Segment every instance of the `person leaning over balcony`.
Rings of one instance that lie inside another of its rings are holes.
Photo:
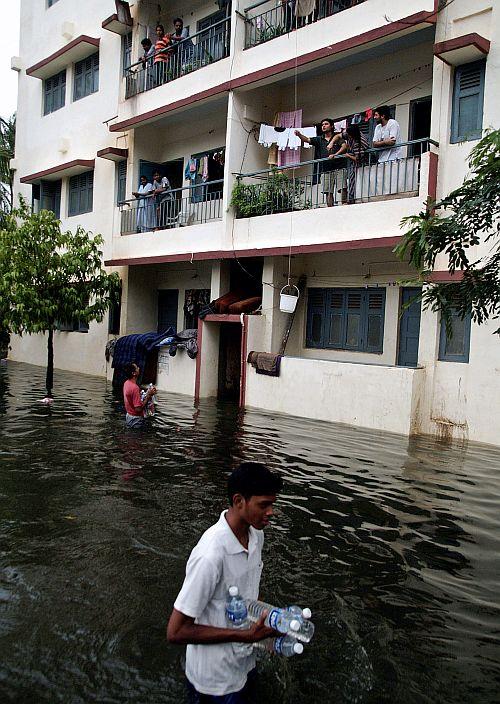
[[[191,60],[194,49],[193,41],[189,37],[188,30],[184,27],[182,18],[175,18],[173,23],[174,25],[174,32],[170,34],[170,41],[174,48],[173,50],[178,56],[177,62],[182,66],[185,63]]]
[[[141,43],[144,53],[140,59],[144,72],[144,89],[148,90],[154,86],[154,71],[153,64],[154,60],[155,48],[152,44],[151,40],[147,37],[141,41]]]
[[[154,63],[156,84],[159,85],[166,82],[167,71],[167,67],[169,59],[169,48],[171,44],[170,36],[165,34],[163,26],[164,25],[158,24],[156,28],[156,33],[157,39],[155,45]]]
[[[337,134],[333,137],[328,146],[328,150],[334,152],[336,143],[343,139],[343,143],[336,153],[331,153],[328,158],[332,159],[336,156],[345,155],[347,162],[347,188],[342,188],[342,203],[346,203],[346,196],[348,205],[354,203],[356,198],[356,169],[363,165],[368,144],[366,137],[362,134],[358,125],[349,125],[343,135]]]
[[[380,106],[374,112],[374,118],[377,124],[375,128],[372,145],[374,148],[390,147],[378,152],[378,162],[384,162],[391,161],[403,158],[403,152],[402,147],[393,145],[399,145],[401,141],[401,131],[398,122],[390,117],[390,108],[387,106]]]
[[[153,192],[156,209],[157,229],[165,229],[172,221],[173,213],[171,208],[174,198],[169,180],[166,176],[161,176],[158,170],[153,175]]]
[[[328,151],[328,146],[335,135],[334,128],[334,121],[330,118],[324,118],[321,122],[321,136],[313,137],[308,137],[300,132],[300,130],[295,130],[295,134],[300,139],[302,143],[306,142],[318,148],[320,159],[331,159],[328,161],[321,161],[319,165],[322,176],[322,184],[323,192],[327,197],[327,204],[329,208],[334,205],[334,195],[337,188],[337,174],[333,173],[338,169],[343,167],[340,160],[332,160],[331,157],[335,156],[343,144],[343,140],[340,134],[333,147],[333,151]]]

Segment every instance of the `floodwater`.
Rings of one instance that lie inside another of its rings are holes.
[[[183,649],[165,643],[165,623],[182,580],[187,556],[203,530],[215,521],[223,507],[227,469],[242,459],[260,460],[282,473],[286,482],[273,525],[267,529],[261,594],[278,605],[293,602],[311,606],[317,634],[302,656],[287,660],[275,658],[262,663],[260,704],[303,703],[484,704],[500,701],[500,451],[484,446],[444,445],[429,439],[410,440],[399,436],[251,411],[241,414],[232,406],[206,402],[195,409],[188,398],[171,396],[160,400],[159,413],[149,431],[125,431],[118,400],[104,380],[56,371],[56,403],[50,409],[37,402],[43,395],[44,369],[10,362],[0,368],[0,701],[23,704],[92,702],[152,704],[184,702]]]

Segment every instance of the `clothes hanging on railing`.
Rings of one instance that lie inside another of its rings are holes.
[[[278,114],[277,126],[288,128],[302,128],[302,109],[298,109],[291,111],[283,111]],[[282,167],[292,165],[300,162],[300,150],[286,148],[283,150],[278,150],[278,167]]]
[[[286,149],[296,150],[300,148],[301,142],[299,138],[295,133],[296,127],[284,128],[276,128],[268,125],[262,124],[260,129],[258,143],[267,148],[275,144],[280,152]],[[301,127],[300,130],[305,136],[312,137],[316,136],[316,127]],[[306,143],[302,146],[309,148],[310,144]]]
[[[345,130],[347,127],[347,119],[343,119],[334,123],[334,130],[336,133]]]

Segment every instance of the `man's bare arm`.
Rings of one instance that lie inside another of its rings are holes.
[[[275,630],[264,625],[267,613],[263,614],[259,621],[255,623],[248,629],[240,629],[222,628],[193,623],[195,619],[187,616],[174,608],[170,617],[167,627],[167,639],[169,643],[181,645],[192,644],[210,644],[236,642],[247,643],[252,643],[278,635]]]

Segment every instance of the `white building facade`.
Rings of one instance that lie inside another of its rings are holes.
[[[467,157],[486,127],[500,127],[500,8],[489,0],[406,0],[315,0],[300,18],[295,12],[308,3],[190,0],[121,2],[88,0],[84,14],[76,0],[22,0],[20,57],[12,58],[20,77],[15,160],[15,189],[37,207],[55,210],[67,230],[79,225],[105,237],[104,262],[122,276],[122,306],[107,320],[84,331],[76,323],[55,334],[55,367],[92,374],[112,376],[103,349],[112,337],[198,326],[198,356],[193,360],[181,349],[172,357],[165,346],[158,354],[157,383],[160,390],[201,398],[235,396],[243,406],[406,434],[427,434],[499,444],[496,419],[500,417],[500,366],[495,322],[480,326],[456,319],[450,340],[438,315],[416,304],[412,270],[392,253],[401,238],[401,218],[421,212],[428,196],[439,199],[461,184],[467,173]],[[316,127],[328,116],[342,128],[354,123],[370,141],[374,130],[373,109],[386,104],[402,130],[400,159],[385,162],[371,149],[353,177],[341,159],[328,181],[330,194],[324,193],[319,152],[309,148],[280,150],[262,137],[261,124],[268,125],[279,142],[288,127]],[[158,22],[171,34],[175,18],[181,17],[190,37],[170,45],[165,61],[140,61],[146,36],[154,42]],[[200,304],[237,290],[240,299],[261,297],[259,310],[240,314],[242,306],[196,319]],[[46,347],[43,335],[12,339],[11,359],[45,365]],[[136,198],[141,174],[151,180],[155,171],[168,178],[174,192],[164,203]],[[282,354],[279,376],[260,375],[247,361],[249,351]],[[290,281],[301,289],[295,316],[280,312],[280,290]],[[450,281],[444,258],[432,276],[437,281]]]

